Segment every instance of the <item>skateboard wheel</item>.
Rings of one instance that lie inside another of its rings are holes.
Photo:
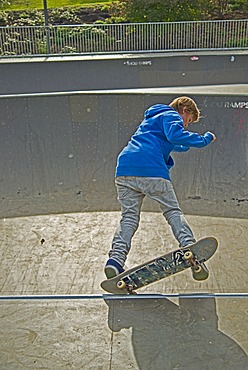
[[[126,285],[124,281],[123,280],[119,280],[121,281],[118,281],[117,286],[120,290],[121,289],[125,288]]]
[[[202,272],[203,270],[201,266],[199,265],[198,265],[194,268],[194,272],[197,273],[197,274]]]
[[[202,281],[207,279],[209,275],[208,269],[203,265],[204,266],[198,265],[193,268],[193,278],[198,281]]]
[[[184,258],[187,260],[191,260],[193,257],[193,253],[191,251],[187,251],[186,253],[185,251]]]

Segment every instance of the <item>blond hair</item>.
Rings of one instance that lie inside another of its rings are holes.
[[[186,107],[187,111],[193,115],[193,120],[194,122],[198,122],[200,118],[200,112],[195,102],[190,98],[186,96],[181,96],[183,97],[179,97],[173,100],[169,105],[173,108],[179,113],[182,113],[184,107]]]

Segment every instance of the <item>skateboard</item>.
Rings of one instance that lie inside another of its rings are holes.
[[[209,272],[204,263],[216,252],[218,245],[218,241],[213,237],[206,237],[189,246],[175,250],[149,261],[127,270],[113,278],[102,281],[100,286],[107,292],[115,294],[136,294],[136,290],[167,277],[176,274],[189,268],[192,268],[194,279],[200,281],[207,279],[209,275]]]

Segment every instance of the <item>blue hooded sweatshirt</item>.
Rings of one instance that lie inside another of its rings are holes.
[[[160,104],[156,104],[145,111],[144,119],[126,146],[118,156],[116,171],[116,177],[121,176],[154,177],[160,177],[170,180],[169,172],[170,168],[174,165],[174,161],[170,155],[171,151],[176,151],[180,152],[189,150],[190,147],[201,148],[207,146],[213,140],[213,136],[209,131],[202,135],[185,130],[182,118],[173,108],[167,105]]]

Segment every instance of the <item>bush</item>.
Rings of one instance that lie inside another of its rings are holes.
[[[165,5],[165,0],[121,0],[119,1],[110,3],[110,5],[98,6],[93,8],[77,7],[66,7],[48,10],[49,23],[57,25],[65,25],[91,23],[109,23],[152,22],[182,21],[187,20],[203,20],[220,19],[217,0],[211,0],[209,3],[204,0],[167,0]],[[0,26],[6,26],[17,25],[22,26],[45,25],[44,12],[41,10],[27,10],[23,11],[0,11]],[[221,17],[227,19],[237,19],[248,18],[248,4],[247,0],[229,0],[228,5],[225,9],[225,14]]]
[[[81,22],[80,18],[76,15],[76,9],[62,8],[58,9],[53,9],[49,11],[49,23],[52,24],[80,24]]]
[[[7,12],[0,11],[0,26],[6,26],[8,23],[8,17],[6,13]]]
[[[117,19],[121,17],[123,19],[132,22],[164,22],[177,21],[196,20],[200,20],[204,18],[206,11],[206,4],[205,0],[191,0],[187,1],[175,0],[167,0],[165,5],[164,0],[148,0],[145,2],[142,0],[121,0],[112,3],[110,7],[110,11],[112,15],[112,19],[115,18]]]
[[[27,11],[16,11],[4,12],[6,15],[7,20],[7,24],[5,25],[14,26],[29,26],[40,25],[44,25],[44,15],[42,11],[36,10],[29,10],[31,11],[25,10]]]

